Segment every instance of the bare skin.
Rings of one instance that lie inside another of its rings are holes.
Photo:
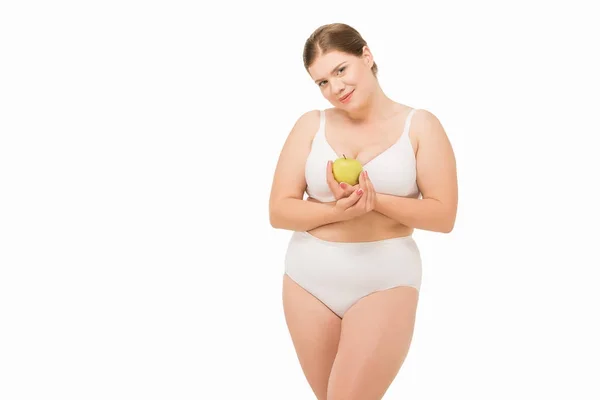
[[[382,153],[400,138],[406,119],[411,108],[400,104],[395,103],[393,114],[387,120],[377,123],[355,127],[352,122],[348,122],[344,114],[335,108],[326,110],[326,122],[325,135],[331,147],[335,150],[339,157],[344,156],[357,159],[364,165],[371,161]],[[309,231],[313,235],[322,239],[332,241],[354,242],[378,240],[409,235],[415,230],[378,212],[370,212],[353,219],[322,225]],[[409,133],[409,138],[413,147],[413,151],[416,155],[417,140],[415,132],[411,129]],[[308,197],[308,201],[318,202],[318,200]],[[332,173],[327,175],[333,180]]]
[[[299,362],[307,380],[318,399],[327,399],[327,394],[329,377],[336,355],[341,332],[341,319],[318,300],[302,288],[286,275],[284,275],[283,288],[283,303],[286,321]]]
[[[397,374],[407,355],[413,334],[418,297],[417,289],[407,287],[398,287],[366,296],[355,305],[344,315],[337,354],[330,374],[326,399],[331,400],[343,400],[381,399]]]
[[[367,174],[362,174],[357,185],[344,188],[333,180],[330,165],[326,165],[329,185],[337,200],[331,203],[321,203],[315,199],[303,199],[306,188],[304,168],[313,138],[319,126],[319,113],[315,109],[301,116],[292,130],[282,150],[273,181],[270,202],[271,224],[276,228],[309,232],[322,240],[350,242],[372,241],[409,235],[417,228],[449,233],[453,227],[457,203],[457,187],[454,155],[446,134],[435,116],[426,110],[418,110],[413,117],[409,134],[417,165],[417,183],[424,199],[407,199],[376,193]],[[409,287],[398,287],[368,295],[353,305],[341,319],[317,299],[284,274],[282,295],[286,321],[302,370],[318,400],[374,400],[382,398],[402,366],[408,353],[412,339],[419,295],[416,289]],[[326,137],[334,152],[358,159],[363,165],[379,155],[399,138],[411,107],[395,102],[385,95],[371,71],[374,59],[366,45],[361,58],[336,51],[320,55],[308,70],[323,95],[334,107],[327,110]],[[342,103],[338,98],[354,90],[350,103]]]

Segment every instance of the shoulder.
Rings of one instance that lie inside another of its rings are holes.
[[[446,137],[446,133],[440,120],[431,110],[416,108],[413,114],[411,122],[411,133],[415,135],[418,142],[431,140],[442,139]]]
[[[292,135],[305,137],[311,139],[315,135],[319,128],[320,122],[320,110],[316,109],[312,109],[314,110],[307,111],[300,115],[297,119],[292,130]]]
[[[411,127],[415,128],[415,131],[426,131],[430,129],[436,129],[441,127],[441,123],[438,117],[434,113],[429,110],[420,108],[415,108],[414,111],[411,124]]]
[[[296,122],[298,124],[305,126],[314,126],[318,127],[320,119],[320,114],[321,110],[315,109],[313,109],[305,112],[299,116]]]
[[[432,161],[437,162],[442,159],[446,159],[450,160],[454,157],[452,145],[444,128],[440,120],[435,114],[428,110],[422,109],[417,109],[413,116],[413,125],[411,125],[411,132],[415,133],[417,145],[416,153],[417,159]]]

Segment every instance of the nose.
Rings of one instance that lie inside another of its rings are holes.
[[[332,79],[331,81],[331,85],[333,93],[333,94],[338,95],[342,93],[344,89],[345,85],[344,84],[341,80],[337,79]]]

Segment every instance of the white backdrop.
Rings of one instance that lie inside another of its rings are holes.
[[[408,357],[385,399],[600,399],[599,377],[598,208],[598,117],[598,25],[589,2],[575,1],[563,6],[531,1],[305,2],[225,2],[206,5],[193,1],[2,2],[0,16],[0,399],[309,399],[313,396],[301,372],[285,324],[281,302],[282,261],[291,232],[272,229],[268,216],[269,190],[279,151],[298,116],[311,109],[330,107],[302,67],[302,47],[309,34],[322,23],[346,22],[359,30],[373,50],[384,91],[397,102],[432,111],[444,125],[457,157],[460,195],[456,228],[449,235],[418,230],[415,234],[423,258],[424,276],[414,339]]]

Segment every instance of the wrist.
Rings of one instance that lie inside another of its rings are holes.
[[[374,211],[380,212],[382,207],[381,201],[382,199],[385,195],[380,195],[382,194],[377,193],[375,199],[373,210]],[[386,200],[384,199],[383,199],[384,201]]]
[[[330,209],[329,208],[328,219],[329,223],[332,223],[344,221],[346,218],[345,214],[344,216],[344,211],[337,207],[335,202],[333,203],[329,203]]]

